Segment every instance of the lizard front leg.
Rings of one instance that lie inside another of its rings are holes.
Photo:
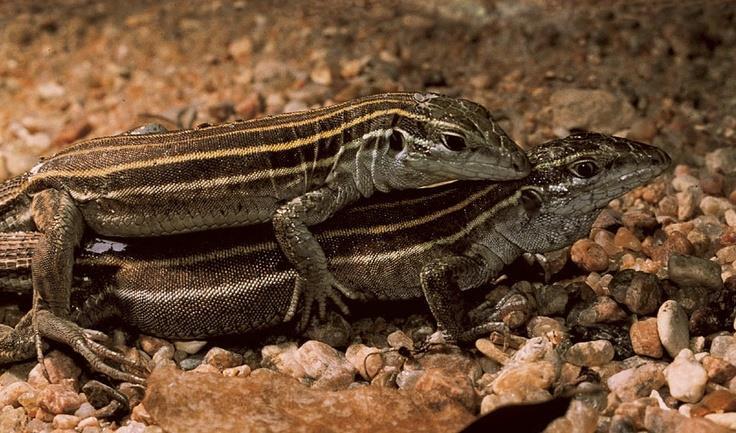
[[[277,209],[273,217],[273,223],[276,237],[284,254],[294,266],[298,273],[290,305],[284,320],[289,322],[294,316],[303,293],[303,312],[299,328],[304,329],[308,323],[312,305],[316,301],[318,305],[320,318],[325,318],[327,298],[331,299],[343,312],[347,314],[347,308],[340,297],[340,293],[350,298],[356,298],[358,295],[338,282],[327,268],[327,261],[323,250],[307,227],[325,221],[340,209],[360,198],[360,194],[351,177],[339,175],[326,186],[297,197]]]
[[[494,331],[505,331],[505,325],[500,322],[490,322],[477,325],[472,324],[465,308],[461,293],[461,289],[476,287],[485,282],[494,272],[492,265],[484,261],[481,257],[449,256],[431,262],[423,267],[420,276],[421,286],[432,313],[438,323],[450,341],[467,342],[472,341],[482,335]]]

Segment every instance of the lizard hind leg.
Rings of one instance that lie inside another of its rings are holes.
[[[110,362],[142,372],[145,368],[121,354],[110,349],[94,340],[102,339],[99,332],[86,330],[68,320],[61,318],[46,310],[42,310],[37,313],[38,330],[42,336],[69,346],[87,360],[93,369],[108,376],[113,379],[139,384],[145,384],[145,379],[141,376],[124,371],[117,367],[112,366]]]

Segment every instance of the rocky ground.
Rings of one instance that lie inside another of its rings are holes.
[[[523,280],[513,272],[500,285],[484,287],[488,301],[498,300],[513,287],[521,292],[520,307],[506,318],[515,335],[477,340],[474,348],[441,347],[423,355],[408,351],[434,331],[431,315],[421,310],[410,316],[365,314],[361,319],[335,319],[302,337],[276,336],[246,345],[234,341],[172,342],[112,329],[113,343],[134,358],[156,365],[146,390],[124,383],[116,387],[131,399],[132,413],[121,417],[84,383],[94,377],[86,364],[66,351],[50,351],[44,361],[46,373],[34,361],[9,367],[0,376],[0,431],[114,432],[275,431],[458,431],[476,417],[506,403],[538,401],[565,387],[587,391],[548,432],[722,432],[736,427],[736,337],[733,330],[736,293],[736,61],[736,4],[732,2],[574,2],[449,0],[392,2],[244,1],[178,2],[57,0],[50,2],[1,2],[0,12],[0,179],[21,173],[45,156],[83,137],[115,134],[153,120],[188,125],[298,110],[383,91],[423,89],[470,98],[488,106],[524,148],[580,128],[612,133],[662,146],[677,162],[662,178],[611,203],[587,238],[548,258],[555,275],[550,283]],[[2,300],[2,323],[13,325],[22,310],[13,300]]]

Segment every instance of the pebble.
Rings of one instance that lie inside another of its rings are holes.
[[[662,345],[668,353],[673,358],[679,354],[682,349],[688,348],[689,344],[689,339],[688,318],[686,314],[676,301],[668,300],[661,305],[657,314],[657,328]]]
[[[395,349],[398,349],[403,347],[412,350],[414,349],[414,344],[411,338],[402,331],[398,330],[391,333],[387,336],[387,341],[390,346]]]
[[[712,173],[718,173],[726,175],[730,175],[736,173],[736,149],[729,147],[723,147],[715,150],[705,155],[705,164],[708,171]]]
[[[500,349],[488,339],[477,339],[475,343],[476,348],[487,357],[492,360],[499,364],[504,365],[508,364],[510,361],[510,356]]]
[[[715,216],[719,218],[723,217],[727,210],[733,210],[734,205],[730,203],[728,199],[721,197],[706,196],[702,198],[699,206],[704,215],[710,215]]]
[[[253,42],[249,37],[245,36],[232,41],[228,46],[228,52],[236,62],[244,64],[250,61],[252,56],[253,48]]]
[[[602,365],[611,361],[614,356],[614,349],[612,343],[606,340],[595,340],[597,341],[582,342],[572,345],[567,351],[565,355],[565,359],[572,364],[579,366],[589,367]]]
[[[18,402],[18,398],[23,394],[30,391],[33,391],[33,387],[25,382],[19,381],[3,386],[0,390],[0,407],[7,406],[15,406]]]
[[[613,392],[623,401],[631,401],[641,397],[648,397],[652,391],[660,388],[666,384],[666,382],[663,372],[666,365],[651,362],[624,370],[610,376],[606,382],[609,389]]]
[[[66,383],[61,384],[50,384],[39,391],[38,399],[40,408],[45,410],[52,414],[70,414],[75,412],[85,400]]]
[[[663,293],[660,283],[656,276],[651,274],[632,270],[624,270],[616,273],[609,285],[611,294],[616,301],[625,305],[633,313],[644,315],[650,314],[657,310],[661,302]]]
[[[588,326],[600,323],[614,323],[625,319],[627,315],[615,301],[607,296],[601,296],[591,302],[581,303],[570,312],[567,319],[568,323],[577,325]]]
[[[319,389],[323,389],[334,390],[347,388],[353,381],[356,371],[355,367],[340,353],[333,348],[321,342],[313,340],[309,340],[302,345],[297,351],[299,361],[306,375],[314,380],[312,386]]]
[[[736,260],[736,245],[731,245],[720,249],[716,251],[716,255],[718,262],[722,265],[734,263]]]
[[[35,419],[30,421],[32,422],[27,424],[28,418],[23,408],[14,408],[11,406],[5,406],[0,409],[0,431],[6,432],[37,431],[44,431],[42,430],[32,430]]]
[[[369,347],[363,344],[352,344],[346,350],[345,357],[365,380],[371,380],[384,366],[382,354],[380,349],[372,347]]]
[[[716,356],[712,356],[708,355],[703,358],[701,362],[706,371],[711,382],[718,384],[724,384],[726,383],[736,376],[736,365],[733,364]]]
[[[664,355],[664,350],[660,340],[657,328],[657,318],[647,318],[634,322],[630,328],[630,338],[634,352],[639,355],[655,358],[660,358]]]
[[[492,389],[494,393],[501,395],[515,390],[540,389],[546,389],[550,387],[557,378],[558,370],[553,362],[547,361],[535,361],[533,362],[512,364],[501,370],[492,384]]]
[[[226,377],[245,377],[251,374],[251,367],[246,364],[241,365],[234,367],[222,369],[222,375]]]
[[[551,285],[545,285],[537,289],[535,289],[533,293],[538,305],[537,313],[544,316],[548,316],[563,315],[569,300],[569,296],[563,285],[559,284],[555,284]]]
[[[688,349],[683,349],[675,358],[672,363],[665,368],[664,373],[669,389],[671,395],[678,400],[689,403],[696,403],[703,397],[708,379],[707,372],[699,362],[695,360],[693,353]]]
[[[683,192],[692,189],[700,189],[700,183],[699,179],[692,175],[688,174],[681,174],[674,177],[671,182],[674,189],[678,192]]]
[[[192,341],[177,341],[173,343],[176,349],[185,353],[192,355],[200,351],[207,343],[206,341],[190,340]]]
[[[235,367],[243,363],[243,359],[242,355],[217,347],[211,347],[203,358],[203,363],[211,365],[221,371],[227,368]]]
[[[732,430],[736,430],[736,412],[730,412],[728,413],[714,413],[705,415],[705,419],[709,420],[717,424]]]
[[[526,329],[529,336],[533,338],[536,337],[542,337],[548,339],[555,347],[568,338],[568,331],[562,322],[550,317],[540,316],[536,316],[528,321]],[[477,342],[476,343],[476,347],[478,347]]]
[[[572,261],[587,271],[603,271],[607,269],[609,264],[609,258],[604,249],[599,245],[588,238],[578,240],[574,243],[570,251],[571,259]]]
[[[736,394],[723,389],[718,389],[705,395],[700,402],[691,409],[691,414],[695,416],[701,416],[715,412],[736,412]]]
[[[569,130],[575,128],[597,131],[610,134],[628,128],[635,117],[635,110],[626,100],[604,90],[566,88],[555,91],[550,97],[550,101],[554,125]]]
[[[81,419],[90,417],[95,414],[96,410],[89,402],[83,402],[80,406],[73,414]]]
[[[52,426],[56,429],[71,429],[75,428],[78,424],[81,419],[73,415],[60,414],[55,416],[52,422]]]
[[[413,389],[420,377],[424,374],[424,370],[403,370],[398,373],[396,379],[396,383],[399,388],[406,390]]]
[[[138,345],[144,352],[150,356],[154,356],[162,347],[168,346],[172,348],[172,355],[173,353],[173,345],[167,341],[163,339],[151,336],[145,335],[141,335],[138,339]]]
[[[703,193],[698,189],[691,188],[681,192],[676,193],[677,205],[678,205],[677,216],[678,220],[683,221],[689,220],[694,216]]]
[[[59,84],[55,82],[46,82],[38,85],[37,90],[39,97],[45,100],[60,98],[66,94],[66,89]]]
[[[695,287],[700,286],[713,291],[720,291],[723,287],[723,282],[720,275],[721,271],[719,265],[712,261],[698,257],[673,254],[670,258],[668,264],[668,269],[669,279],[677,285],[681,287]]]
[[[272,368],[282,373],[297,379],[301,379],[307,375],[298,357],[297,352],[298,348],[296,343],[291,342],[277,345],[266,345],[261,350],[262,359],[261,364],[264,367]]]
[[[736,227],[736,210],[732,209],[728,209],[724,214],[724,218],[727,225],[731,227]]]
[[[736,364],[736,337],[729,335],[721,335],[713,338],[711,343],[710,354],[713,356],[721,358],[729,362]]]
[[[135,421],[129,421],[127,424],[117,429],[115,433],[145,433],[146,426],[142,423]]]
[[[468,375],[461,372],[451,371],[441,368],[429,368],[418,378],[414,386],[414,390],[421,394],[431,402],[439,401],[450,399],[458,402],[469,410],[474,411],[477,401],[477,396],[472,381]]]
[[[641,251],[641,243],[637,237],[626,227],[620,227],[617,231],[614,239],[614,243],[617,247],[627,249],[634,251]]]

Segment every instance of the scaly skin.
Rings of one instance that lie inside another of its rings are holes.
[[[379,191],[413,189],[453,179],[516,179],[528,174],[528,163],[522,152],[495,123],[486,109],[470,101],[431,94],[394,93],[367,97],[320,109],[187,130],[164,132],[150,129],[128,134],[86,140],[38,163],[31,171],[0,186],[0,231],[37,230],[43,234],[34,256],[33,277],[41,308],[63,317],[68,317],[72,254],[87,229],[106,236],[150,237],[272,222],[278,243],[299,274],[285,321],[292,318],[302,295],[305,303],[303,323],[308,320],[312,302],[316,300],[322,316],[327,298],[344,308],[340,294],[355,298],[356,292],[340,282],[328,271],[324,252],[307,227],[324,221],[348,204]]]
[[[384,300],[425,299],[438,323],[450,340],[469,341],[499,325],[494,322],[472,322],[462,307],[462,291],[477,287],[494,277],[523,252],[538,253],[559,249],[588,234],[593,221],[609,201],[661,173],[669,164],[669,157],[657,148],[632,141],[595,134],[581,134],[543,144],[529,153],[532,171],[526,179],[498,183],[482,182],[462,182],[422,192],[406,192],[377,196],[363,204],[344,210],[335,218],[314,228],[316,237],[325,248],[331,271],[358,291],[362,298]],[[80,335],[82,329],[112,318],[148,334],[177,339],[202,338],[260,330],[276,324],[289,307],[295,272],[268,231],[247,228],[150,240],[91,240],[86,244],[76,263],[76,275],[93,283],[81,283],[72,314],[77,325],[46,315],[45,336],[69,344],[64,331]],[[0,273],[0,280],[17,289],[23,285],[22,273],[27,253],[38,235],[31,233],[23,243],[20,233],[0,246],[6,258],[0,262],[13,272]],[[33,346],[19,327],[13,337],[0,342],[0,352],[6,361],[29,355]],[[98,369],[103,355],[87,357]],[[115,367],[103,363],[106,372]]]

